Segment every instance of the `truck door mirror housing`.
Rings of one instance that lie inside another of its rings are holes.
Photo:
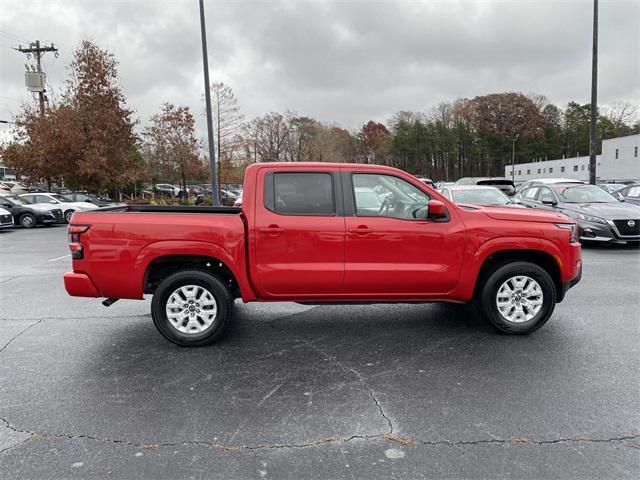
[[[428,217],[430,219],[440,219],[445,218],[449,215],[446,207],[444,203],[438,200],[430,200],[427,205]]]

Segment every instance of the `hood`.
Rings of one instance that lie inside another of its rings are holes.
[[[546,211],[537,210],[525,208],[515,208],[508,206],[475,206],[474,204],[473,208],[478,210],[490,217],[497,220],[510,221],[540,222],[547,223],[574,223],[574,220],[564,214]]]
[[[10,212],[2,208],[0,208],[0,215],[10,215]]]
[[[592,215],[603,218],[612,220],[615,219],[640,219],[640,208],[636,205],[621,202],[619,203],[597,203],[575,204],[562,203],[562,208],[565,210]]]
[[[79,208],[90,210],[88,209],[96,209],[98,206],[92,203],[79,201],[77,202],[67,202]]]

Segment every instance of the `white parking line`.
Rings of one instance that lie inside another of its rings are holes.
[[[48,260],[48,262],[52,262],[64,259],[70,257],[70,254],[67,254],[65,255],[51,259]]]

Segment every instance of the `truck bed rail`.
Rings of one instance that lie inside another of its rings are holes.
[[[103,207],[90,211],[93,212],[132,212],[155,213],[203,213],[226,214],[240,214],[243,210],[238,207],[233,207],[221,206],[217,207],[211,206],[193,206],[171,205],[166,206],[154,205],[146,205],[134,204],[130,205],[123,204],[119,205]]]

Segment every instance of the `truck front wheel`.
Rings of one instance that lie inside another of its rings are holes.
[[[479,308],[484,318],[500,331],[509,334],[528,334],[542,327],[550,317],[555,307],[556,291],[554,283],[547,271],[535,264],[528,262],[513,262],[500,266],[489,275],[481,289],[479,299]]]
[[[159,332],[169,341],[182,346],[202,346],[210,344],[222,336],[231,318],[233,303],[232,295],[224,284],[216,277],[202,270],[184,270],[172,274],[163,280],[156,289],[152,301],[151,310],[154,323]]]

